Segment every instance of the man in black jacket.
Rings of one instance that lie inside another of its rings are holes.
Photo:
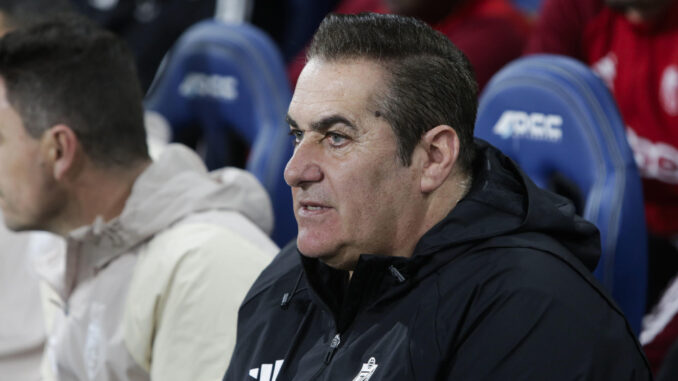
[[[576,216],[571,202],[536,187],[511,161],[486,143],[473,141],[477,88],[467,59],[444,37],[416,20],[395,16],[368,14],[326,17],[315,36],[287,116],[296,147],[284,173],[291,188],[299,231],[296,242],[287,246],[259,278],[240,307],[237,345],[224,380],[361,380],[651,380],[646,361],[622,314],[590,274],[599,256],[599,239],[596,227]]]

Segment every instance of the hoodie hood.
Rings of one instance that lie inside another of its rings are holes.
[[[251,174],[235,168],[227,168],[208,174],[206,168],[199,157],[188,148],[174,143],[166,148],[161,157],[147,168],[135,181],[130,195],[120,216],[108,222],[99,218],[91,225],[79,228],[70,233],[68,240],[70,245],[74,243],[90,246],[88,251],[97,253],[94,263],[96,267],[101,266],[187,216],[197,213],[218,210],[228,210],[241,213],[266,233],[271,233],[273,222],[270,200],[265,190]]]
[[[596,267],[600,256],[600,243],[599,232],[594,225],[575,214],[575,207],[569,200],[556,194],[537,187],[512,160],[484,141],[477,139],[476,143],[478,156],[474,168],[472,186],[468,193],[447,216],[424,235],[417,244],[413,258],[420,257],[427,257],[444,250],[454,256],[467,251],[469,247],[492,240],[494,246],[499,246],[513,236],[523,233],[535,233],[550,237],[566,248],[591,271]],[[534,248],[540,249],[541,240],[529,245]]]

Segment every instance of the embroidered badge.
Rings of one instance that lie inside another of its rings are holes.
[[[84,348],[84,363],[88,379],[93,381],[99,379],[104,365],[106,354],[106,338],[103,321],[106,314],[106,308],[104,304],[97,302],[93,302],[90,308],[90,320],[87,329],[86,338]]]
[[[358,374],[352,381],[368,381],[372,376],[376,370],[377,366],[375,357],[371,357],[368,362],[363,364],[362,368]]]

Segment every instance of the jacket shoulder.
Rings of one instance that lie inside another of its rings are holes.
[[[649,371],[640,347],[624,317],[604,291],[597,286],[591,276],[580,271],[577,264],[555,254],[529,247],[491,247],[471,253],[443,269],[438,279],[440,294],[440,305],[437,320],[444,333],[440,345],[456,356],[452,371],[455,379],[475,378],[514,379],[522,374],[533,374],[535,379],[575,379],[579,377],[598,380],[617,379],[623,374],[635,373],[639,379],[648,379]],[[554,363],[561,364],[562,371],[553,370]],[[549,378],[560,373],[563,378]],[[624,366],[617,365],[622,358]]]

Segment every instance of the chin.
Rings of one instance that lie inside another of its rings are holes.
[[[331,255],[331,251],[326,241],[307,233],[302,230],[299,233],[297,237],[297,247],[300,252],[305,256],[311,258],[320,258]]]
[[[320,240],[305,239],[304,235],[300,234],[297,239],[297,248],[301,254],[308,258],[315,258],[322,262],[328,266],[338,270],[343,270],[350,271],[354,269],[357,261],[357,257],[353,259],[351,257],[345,250],[341,250],[339,244],[335,242],[327,242],[327,240]]]
[[[306,257],[311,258],[316,258],[326,263],[328,260],[336,255],[336,245],[334,245],[326,239],[323,239],[323,235],[318,235],[310,234],[302,230],[298,235],[297,240],[297,247],[300,253]]]

